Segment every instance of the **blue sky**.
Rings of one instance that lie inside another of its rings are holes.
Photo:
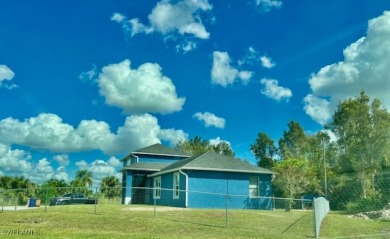
[[[371,98],[378,98],[390,109],[390,11],[390,1],[336,0],[323,1],[315,0],[290,1],[276,0],[216,1],[207,0],[155,1],[41,1],[2,1],[0,24],[0,175],[25,176],[38,183],[52,178],[72,180],[77,169],[89,169],[93,174],[96,183],[104,176],[117,175],[121,165],[119,160],[133,150],[159,142],[169,146],[197,135],[212,142],[228,141],[238,157],[255,162],[249,148],[261,131],[278,141],[290,120],[298,121],[309,135],[321,130],[333,114],[338,102],[357,95],[364,88]]]

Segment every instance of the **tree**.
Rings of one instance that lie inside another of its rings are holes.
[[[278,151],[277,147],[274,145],[274,141],[266,134],[262,132],[260,132],[257,137],[256,142],[250,146],[251,151],[253,152],[257,160],[257,162],[258,166],[266,168],[272,168],[274,165],[274,159]]]
[[[27,202],[28,198],[31,196],[35,196],[36,192],[36,184],[32,182],[28,179],[23,176],[17,177],[13,177],[4,176],[0,177],[0,188],[2,188],[6,190],[8,189],[12,189],[14,190],[9,190],[5,195],[18,198],[19,203],[23,204]]]
[[[229,156],[230,157],[234,157],[235,155],[234,151],[232,149],[228,143],[223,141],[215,145],[212,145],[212,150],[220,154],[221,155]]]
[[[115,197],[119,197],[121,195],[121,191],[119,179],[117,177],[113,176],[107,176],[103,178],[100,185],[101,189],[101,193],[103,193],[105,197],[111,199]]]
[[[294,158],[307,158],[307,137],[303,129],[300,124],[294,121],[290,121],[288,125],[288,131],[284,131],[283,134],[282,138],[280,138],[279,143],[279,148],[281,156],[283,159]]]
[[[87,170],[78,170],[76,173],[75,180],[79,182],[78,183],[84,187],[84,186],[88,186],[91,187],[92,185],[92,173]]]
[[[44,182],[41,186],[41,190],[39,190],[38,197],[42,199],[44,203],[46,203],[46,199],[49,200],[50,200],[50,198],[67,193],[69,185],[62,179],[61,180],[57,179],[51,179],[49,180]]]
[[[218,143],[214,145],[210,143],[210,141],[202,139],[201,137],[197,136],[195,136],[195,137],[189,140],[183,141],[178,143],[175,148],[192,155],[198,155],[206,152],[210,150],[212,150],[219,154],[227,156],[234,157],[235,154],[228,143],[223,141]]]
[[[331,122],[327,127],[337,136],[337,163],[334,172],[344,176],[333,180],[334,188],[331,200],[337,199],[342,202],[337,205],[338,209],[342,209],[350,203],[355,203],[379,200],[387,203],[390,192],[388,185],[390,183],[387,174],[378,174],[378,172],[388,171],[390,166],[388,161],[390,157],[390,113],[382,104],[379,100],[375,99],[370,103],[370,99],[363,90],[357,97],[351,98],[344,101],[339,104]]]
[[[288,158],[290,159],[285,159],[275,164],[273,169],[277,174],[274,181],[275,186],[279,188],[282,191],[282,195],[290,199],[287,208],[288,211],[291,210],[292,200],[293,199],[304,192],[306,188],[309,184],[309,181],[307,177],[308,169],[308,161],[304,159],[300,159]]]

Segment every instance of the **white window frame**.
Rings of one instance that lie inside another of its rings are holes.
[[[259,183],[259,176],[257,176],[251,175],[249,178],[249,197],[258,197],[260,196]]]
[[[161,197],[161,176],[157,177],[155,177],[153,181],[153,186],[154,188],[153,199],[160,199]]]
[[[179,172],[177,172],[173,174],[173,199],[179,199],[180,193],[180,176]]]

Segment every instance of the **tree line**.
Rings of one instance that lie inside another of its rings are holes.
[[[363,90],[359,95],[339,103],[331,121],[320,131],[315,134],[307,134],[298,122],[291,121],[277,144],[264,132],[259,133],[255,142],[250,146],[257,160],[258,166],[272,169],[278,173],[273,182],[275,195],[294,198],[304,195],[324,196],[328,198],[332,209],[355,211],[381,208],[390,201],[390,113],[378,99],[370,100]],[[332,141],[329,132],[335,137]]]
[[[114,176],[107,176],[102,179],[100,183],[100,188],[99,192],[91,190],[93,179],[93,174],[89,171],[84,169],[77,171],[73,180],[68,183],[62,179],[50,179],[39,185],[22,176],[18,177],[4,176],[0,176],[0,191],[3,197],[13,198],[17,198],[19,204],[23,204],[27,202],[29,197],[36,197],[42,199],[44,203],[47,197],[47,199],[69,193],[84,193],[90,196],[99,193],[104,197],[110,199],[117,197],[120,197],[122,191],[120,182],[118,178]]]

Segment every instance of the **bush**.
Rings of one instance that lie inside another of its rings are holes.
[[[347,212],[351,214],[355,214],[355,213],[371,211],[380,210],[383,208],[383,204],[380,198],[378,197],[368,197],[366,198],[362,198],[356,201],[347,203],[346,208]]]

